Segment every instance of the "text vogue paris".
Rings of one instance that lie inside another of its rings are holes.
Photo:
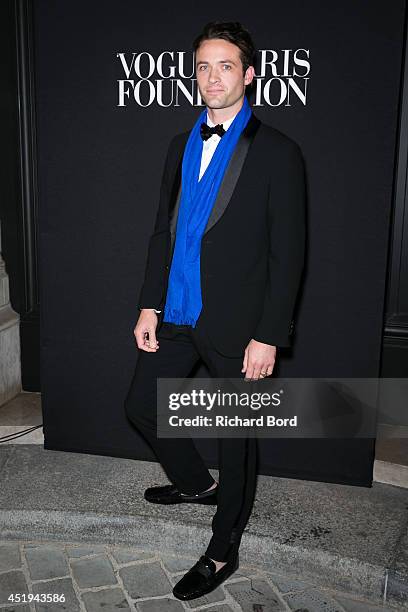
[[[129,53],[118,52],[116,56],[121,68],[122,78],[118,79],[118,101],[117,106],[122,107],[135,103],[142,107],[148,107],[154,104],[163,107],[181,106],[187,104],[194,106],[203,106],[195,78],[194,57],[193,52],[177,51],[163,51],[157,57],[146,51]],[[253,99],[252,106],[291,106],[296,103],[307,104],[307,85],[311,68],[308,49],[284,49],[279,51],[268,49],[262,49],[257,52],[256,70],[252,93]]]

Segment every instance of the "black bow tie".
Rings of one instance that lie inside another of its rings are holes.
[[[224,129],[222,124],[215,125],[214,127],[210,127],[207,123],[202,123],[200,127],[200,132],[201,138],[205,141],[209,139],[212,135],[216,134],[221,137],[226,133],[226,130]]]

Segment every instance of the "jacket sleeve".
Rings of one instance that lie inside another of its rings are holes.
[[[150,238],[149,243],[143,284],[140,291],[138,303],[139,309],[146,308],[161,309],[164,305],[164,295],[166,272],[166,268],[170,237],[169,228],[169,204],[171,193],[171,183],[170,154],[174,138],[169,146],[164,166],[160,190],[159,203],[153,232]]]
[[[270,186],[268,202],[268,227],[269,239],[268,272],[263,309],[253,339],[267,344],[284,347],[290,346],[294,323],[292,318],[304,263],[305,239],[306,180],[304,162],[300,147],[291,140],[290,146],[282,147],[277,168]]]

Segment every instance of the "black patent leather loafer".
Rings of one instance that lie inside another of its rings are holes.
[[[206,555],[202,555],[199,560],[182,578],[173,588],[173,594],[177,599],[184,600],[189,600],[198,598],[214,590],[237,570],[239,566],[239,555],[237,553],[234,559],[226,563],[220,570],[216,571],[215,563]]]
[[[218,486],[211,490],[202,493],[189,495],[188,494],[180,493],[176,487],[173,484],[169,485],[155,487],[151,487],[145,490],[144,497],[148,502],[159,504],[199,503],[197,504],[216,505],[217,503],[217,492]]]

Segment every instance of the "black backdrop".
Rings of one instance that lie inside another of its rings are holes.
[[[282,59],[282,49],[308,49],[310,65],[306,104],[292,94],[289,104],[254,106],[256,115],[298,141],[304,153],[308,178],[308,246],[306,270],[298,307],[294,350],[281,351],[277,373],[283,376],[374,377],[379,374],[388,244],[404,27],[405,2],[347,0],[337,3],[294,0],[283,3],[251,3],[210,0],[200,7],[183,0],[174,5],[157,0],[147,6],[131,1],[37,1],[35,5],[35,37],[39,190],[41,302],[41,369],[45,448],[153,460],[153,453],[125,418],[123,403],[138,355],[132,331],[137,318],[136,304],[143,275],[148,240],[155,217],[160,179],[167,146],[173,134],[190,128],[201,110],[184,100],[178,106],[160,107],[156,101],[144,108],[131,98],[118,107],[118,80],[126,78],[117,54],[150,53],[155,59],[162,51],[189,51],[192,40],[207,20],[240,20],[249,28],[259,49],[276,50]],[[260,440],[260,473],[371,486],[375,440],[271,440]],[[210,467],[216,467],[215,440],[197,441]],[[202,366],[196,374],[206,375]]]

